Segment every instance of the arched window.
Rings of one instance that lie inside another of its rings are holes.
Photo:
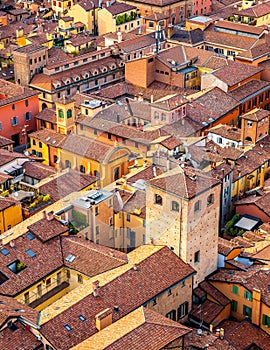
[[[64,113],[62,109],[61,108],[58,112],[58,117],[60,118],[64,118]]]
[[[67,112],[67,118],[72,118],[72,111],[70,108]]]
[[[179,203],[175,201],[172,201],[171,206],[171,210],[177,212],[179,212]]]
[[[245,141],[252,142],[252,138],[248,136],[245,138]]]
[[[155,204],[162,205],[162,198],[159,194],[155,194]]]

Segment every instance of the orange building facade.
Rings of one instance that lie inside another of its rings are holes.
[[[14,146],[26,144],[28,139],[27,134],[35,130],[36,130],[35,116],[38,112],[38,94],[32,90],[28,89],[28,92],[24,92],[23,94],[15,96],[8,96],[0,86],[0,114],[1,118],[0,123],[0,136],[3,136],[14,141]],[[24,89],[12,83],[7,83],[14,85],[14,95],[18,89],[25,91]]]

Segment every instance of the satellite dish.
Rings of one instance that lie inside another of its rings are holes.
[[[198,335],[202,335],[202,329],[198,329],[197,332]]]

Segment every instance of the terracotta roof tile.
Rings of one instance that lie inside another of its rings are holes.
[[[243,102],[248,98],[254,94],[259,93],[262,89],[262,91],[270,88],[270,83],[268,82],[256,79],[253,79],[234,89],[233,91],[229,92],[229,94],[239,102]]]
[[[223,137],[234,141],[239,142],[241,141],[241,130],[235,127],[233,127],[226,125],[219,125],[213,128],[209,129],[209,133],[210,132]]]
[[[196,305],[193,305],[193,308],[191,312],[191,318],[196,318],[198,321],[203,320],[205,323],[210,324],[214,321],[223,310],[224,306],[219,305],[207,299],[204,303],[202,303],[200,307]]]
[[[166,247],[160,249],[136,265],[136,270],[130,269],[106,284],[100,287],[100,297],[95,297],[91,293],[70,307],[42,325],[41,333],[51,342],[53,346],[60,350],[68,349],[80,343],[84,340],[94,335],[97,331],[95,324],[95,315],[107,308],[114,309],[114,305],[118,305],[119,309],[119,313],[113,312],[113,323],[145,303],[155,296],[193,273],[194,271],[190,266],[184,263],[172,252]],[[86,322],[81,322],[77,316],[84,310],[86,318]],[[72,328],[71,332],[66,332],[64,326],[66,323]],[[55,338],[55,332],[62,336]],[[174,270],[168,267],[174,265]],[[153,279],[157,282],[152,283]]]
[[[35,117],[37,119],[49,122],[55,124],[56,124],[56,111],[53,109],[47,108],[37,114]]]
[[[59,148],[64,144],[67,138],[67,135],[61,134],[56,132],[52,130],[46,129],[41,129],[39,130],[34,132],[30,134],[29,133],[29,137],[34,138],[42,142],[47,145],[52,147]]]
[[[239,350],[244,350],[254,345],[261,349],[266,350],[270,350],[270,336],[266,333],[254,325],[247,321],[242,321],[239,325],[232,330],[226,334],[226,338]]]
[[[270,245],[268,245],[257,253],[253,255],[252,254],[252,259],[256,259],[261,260],[270,261]]]
[[[32,233],[43,242],[46,242],[51,239],[61,235],[61,234],[68,233],[69,229],[68,227],[64,225],[59,221],[53,218],[50,222],[47,218],[44,218],[28,226],[29,231]]]
[[[261,291],[261,299],[266,305],[270,306],[270,295],[268,290],[269,280],[269,270],[263,270],[262,265],[254,265],[249,267],[248,271],[243,271],[232,269],[221,269],[209,277],[208,278],[209,281],[212,282],[218,281],[223,282],[236,284],[240,284],[246,288],[247,290],[251,291],[255,288]]]
[[[218,239],[218,253],[224,255],[224,256],[228,256],[232,250],[237,249],[242,248],[237,244],[235,244],[231,241],[226,240],[220,237]]]
[[[35,179],[40,180],[41,180],[55,174],[56,173],[56,169],[52,167],[48,166],[38,162],[25,162],[23,166],[24,170],[24,176],[28,176]]]
[[[39,187],[42,194],[49,194],[52,201],[54,202],[59,200],[64,197],[73,192],[82,190],[97,182],[97,177],[85,174],[72,170],[67,173],[61,174],[56,178],[51,180],[44,184]]]
[[[199,284],[199,285],[201,289],[202,289],[217,302],[223,306],[224,306],[230,303],[230,299],[228,298],[222,293],[207,281],[204,281]]]
[[[146,181],[151,179],[158,175],[162,174],[162,172],[163,172],[161,167],[155,165],[151,165],[147,167],[138,172],[134,175],[128,178],[127,182],[131,184],[134,183],[139,180],[144,180]],[[155,171],[154,169],[155,166]]]
[[[85,240],[78,237],[62,237],[62,246],[64,261],[65,266],[91,277],[95,276],[99,274],[120,266],[127,263],[127,258],[126,254],[119,251],[102,246]],[[68,262],[66,259],[69,253],[75,256],[75,258],[72,262]]]
[[[183,198],[192,198],[202,192],[219,184],[219,181],[202,172],[198,171],[193,168],[179,168],[179,169],[168,172],[153,179],[148,182],[150,186],[153,186],[174,194]],[[176,183],[180,185],[175,186]]]
[[[149,309],[144,309],[144,316],[145,322],[134,329],[124,336],[119,339],[115,341],[110,345],[104,348],[104,350],[121,350],[125,348],[132,350],[155,350],[164,348],[167,345],[177,339],[185,335],[192,330],[180,324],[168,319],[161,315]]]
[[[4,197],[0,196],[0,212],[12,206],[17,206],[22,205],[18,201],[10,197]]]
[[[224,82],[230,87],[240,83],[247,79],[251,78],[252,77],[262,71],[262,68],[250,65],[248,65],[228,60],[227,65],[220,68],[212,73],[214,76],[218,78]]]
[[[0,136],[0,148],[3,147],[14,144],[15,142],[3,136]]]
[[[15,326],[18,328],[14,331],[13,331],[8,328],[1,330],[0,335],[0,342],[3,349],[9,349],[11,348],[15,350],[15,349],[26,350],[35,350],[39,348],[39,346],[43,346],[41,342],[37,340],[36,336],[27,329],[26,328],[21,322],[15,322]]]
[[[12,298],[7,296],[1,295],[0,298],[0,325],[2,329],[3,325],[3,324],[7,322],[11,318],[15,318],[15,319],[19,318],[19,317],[29,321],[35,324],[37,324],[38,320],[38,312],[27,305],[23,304],[22,304],[18,301]]]
[[[125,12],[133,10],[137,9],[136,8],[136,6],[134,6],[127,4],[119,2],[115,2],[109,6],[106,7],[107,11],[111,13],[113,15],[117,15],[122,13]]]
[[[4,165],[16,159],[21,158],[27,158],[26,156],[20,153],[16,152],[11,152],[7,150],[3,149],[0,149],[0,166]]]

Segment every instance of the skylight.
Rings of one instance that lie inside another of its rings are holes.
[[[3,248],[0,250],[3,255],[5,256],[9,255],[9,251],[5,248]]]
[[[67,331],[71,332],[72,328],[67,324],[63,326],[65,327]]]
[[[28,255],[29,256],[32,258],[33,258],[37,255],[30,249],[28,249],[25,251]]]
[[[78,316],[81,321],[85,322],[86,320],[86,318],[82,315],[81,314]]]
[[[66,261],[72,263],[75,259],[77,257],[72,254],[68,254],[66,258],[65,259]]]
[[[33,234],[29,233],[27,233],[26,236],[30,241],[34,240],[35,238]]]

